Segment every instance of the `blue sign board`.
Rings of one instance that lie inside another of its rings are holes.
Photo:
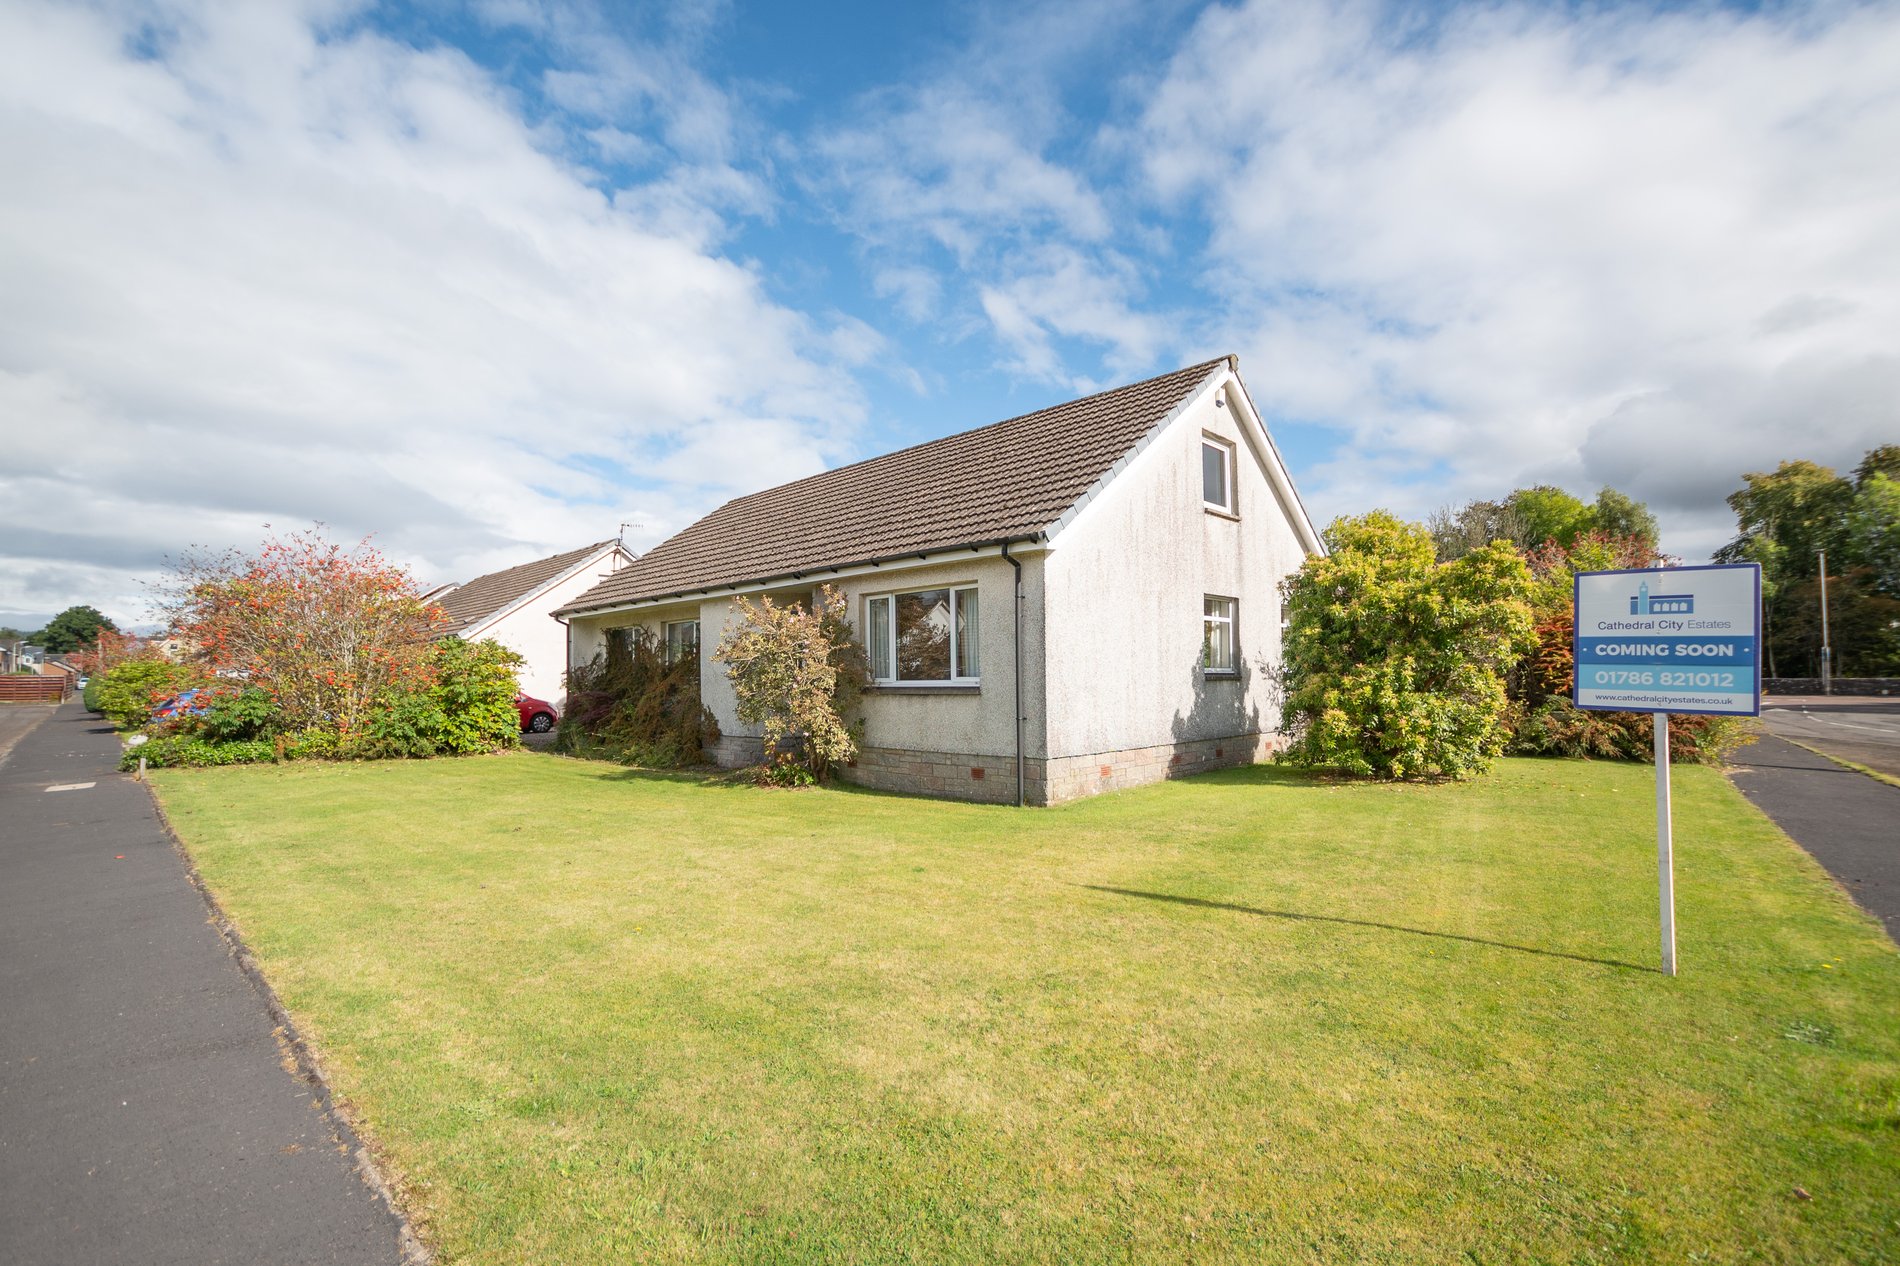
[[[1574,592],[1575,705],[1582,709],[1752,716],[1760,713],[1760,647],[1761,575],[1754,563],[1576,573]]]

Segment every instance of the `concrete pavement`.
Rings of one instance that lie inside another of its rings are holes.
[[[1881,921],[1890,936],[1900,943],[1900,789],[1846,768],[1778,737],[1765,736],[1736,754],[1732,776],[1737,787],[1830,872],[1860,905]]]
[[[113,770],[119,744],[103,723],[71,701],[25,735],[0,766],[0,1260],[15,1266],[79,1263],[373,1264],[391,1266],[403,1260],[398,1220],[352,1168],[347,1134],[325,1110],[311,1086],[287,1070],[264,998],[229,953],[143,788]]]

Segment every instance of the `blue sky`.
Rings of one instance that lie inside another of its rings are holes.
[[[86,601],[136,620],[145,581],[186,544],[254,544],[269,524],[369,534],[428,581],[464,577],[615,533],[645,548],[731,495],[1231,351],[1318,517],[1387,507],[1409,516],[1531,482],[1622,487],[1659,510],[1672,551],[1703,558],[1732,527],[1722,499],[1743,472],[1797,456],[1842,465],[1900,434],[1900,93],[1900,6],[1402,6],[1287,2],[880,5],[428,3],[11,0],[0,8],[0,160],[14,176],[0,207],[0,619]]]

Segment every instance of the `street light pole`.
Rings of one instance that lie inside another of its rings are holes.
[[[1831,653],[1827,593],[1826,560],[1826,550],[1819,550],[1820,593],[1822,628],[1821,669],[1823,691],[1824,695],[1831,695]]]

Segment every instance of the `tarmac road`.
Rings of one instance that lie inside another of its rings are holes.
[[[1900,698],[1873,696],[1783,696],[1763,700],[1762,722],[1769,732],[1895,777],[1900,777]]]
[[[1731,776],[1737,787],[1830,872],[1855,901],[1879,919],[1891,938],[1900,943],[1900,789],[1850,769],[1778,737],[1766,736],[1735,754]]]
[[[21,734],[0,767],[0,1261],[12,1266],[331,1263],[393,1266],[401,1260],[398,1221],[357,1175],[312,1088],[284,1068],[265,1001],[227,951],[143,787],[114,771],[118,739],[76,701]]]

